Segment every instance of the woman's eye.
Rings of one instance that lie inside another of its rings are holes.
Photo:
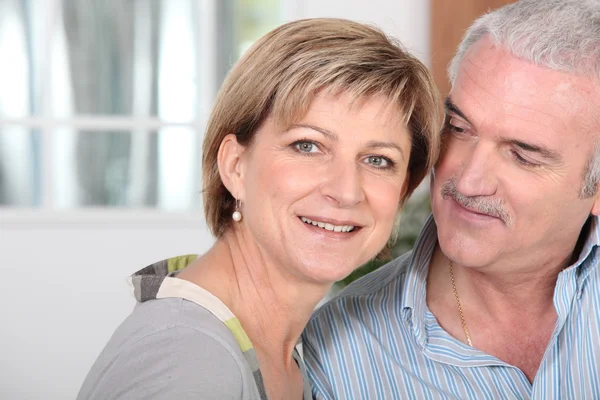
[[[303,153],[314,153],[318,151],[318,148],[315,143],[308,141],[299,141],[295,143],[294,144],[296,148],[296,149]]]
[[[387,168],[391,166],[392,162],[385,157],[379,156],[368,156],[366,160],[368,164],[378,168]]]

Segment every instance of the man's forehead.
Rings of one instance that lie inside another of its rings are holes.
[[[530,61],[519,58],[513,54],[504,46],[494,43],[490,37],[484,37],[472,45],[465,55],[458,69],[457,79],[466,74],[471,78],[483,77],[492,84],[504,83],[505,87],[511,85],[517,88],[534,88],[538,90],[552,91],[558,94],[577,92],[580,96],[589,99],[600,99],[600,77],[589,77],[579,73],[556,70],[535,64]]]
[[[534,113],[541,117],[546,116],[550,125],[572,124],[571,118],[583,118],[600,121],[597,110],[600,109],[600,83],[584,76],[549,69],[518,58],[502,47],[495,44],[488,38],[484,38],[473,45],[466,54],[460,65],[451,93],[452,101],[466,113],[484,113],[488,118],[501,117],[506,114],[521,118],[527,118]]]

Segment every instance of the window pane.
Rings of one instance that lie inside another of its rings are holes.
[[[40,77],[40,39],[43,35],[43,16],[47,12],[45,2],[40,2],[29,0],[0,0],[0,61],[0,114],[0,118],[17,118],[39,113],[41,104]]]
[[[59,208],[67,208],[91,206],[137,207],[154,207],[166,210],[186,210],[197,208],[200,203],[200,178],[198,162],[200,149],[197,131],[182,127],[166,127],[157,132],[131,131],[75,131],[65,128],[56,131],[54,158],[55,170],[54,200]]]
[[[0,126],[0,205],[6,205],[24,207],[39,206],[41,202],[39,189],[40,185],[40,158],[39,133],[26,127],[10,125]]]
[[[230,68],[237,60],[255,41],[282,22],[281,0],[219,0],[217,4],[217,23],[219,27],[216,60],[217,79],[219,83],[223,81]]]
[[[238,59],[244,51],[249,47],[258,39],[281,23],[281,0],[235,0],[234,15],[234,22],[236,37],[236,53],[235,55]]]
[[[185,121],[195,119],[197,112],[197,54],[198,2],[193,0],[138,0],[134,1],[112,0],[95,1],[83,0],[62,0],[62,8],[53,44],[53,98],[54,115],[65,117],[76,115],[122,115],[155,116],[174,121]]]

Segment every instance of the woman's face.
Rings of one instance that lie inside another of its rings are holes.
[[[339,96],[321,95],[316,98],[305,116],[287,129],[278,127],[272,119],[267,119],[257,132],[252,146],[243,153],[240,160],[240,176],[242,185],[243,217],[242,228],[250,233],[266,262],[280,267],[300,280],[322,283],[330,283],[341,279],[376,255],[382,248],[390,236],[399,202],[405,191],[411,146],[411,139],[407,128],[385,98],[375,97],[351,106],[349,94]]]

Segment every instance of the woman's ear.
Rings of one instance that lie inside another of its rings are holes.
[[[244,194],[242,155],[245,151],[245,147],[238,143],[236,136],[233,134],[228,134],[222,141],[220,145],[217,159],[219,172],[223,184],[234,197],[239,200],[244,200],[245,192]]]

